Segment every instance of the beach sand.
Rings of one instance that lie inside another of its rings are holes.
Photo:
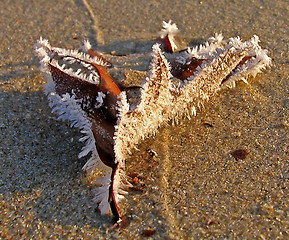
[[[239,1],[120,1],[99,1],[13,0],[1,2],[0,15],[0,132],[0,214],[0,238],[5,239],[142,239],[152,233],[151,239],[289,239],[289,89],[288,24],[289,6],[287,0]],[[246,40],[257,34],[260,38],[262,47],[268,49],[273,62],[272,66],[254,79],[249,79],[249,84],[238,83],[236,88],[220,92],[212,99],[190,120],[184,120],[178,126],[169,125],[160,129],[156,136],[146,139],[126,162],[130,175],[136,174],[145,191],[140,193],[133,190],[121,204],[130,224],[122,229],[111,229],[111,219],[100,215],[93,201],[93,181],[81,171],[86,160],[77,158],[82,146],[78,139],[82,136],[77,129],[71,129],[68,122],[58,122],[48,106],[42,85],[46,82],[38,69],[39,65],[33,46],[40,36],[48,39],[53,46],[78,49],[84,39],[89,39],[102,52],[123,55],[149,51],[152,41],[157,38],[163,21],[171,20],[179,26],[181,38],[192,44],[201,43],[214,34],[222,32],[225,38],[238,36]],[[245,159],[235,159],[232,153],[241,149],[248,153]]]

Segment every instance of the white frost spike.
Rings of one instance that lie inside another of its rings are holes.
[[[214,43],[212,44],[216,44],[216,45],[220,46],[226,43],[223,41],[223,37],[222,33],[216,33],[214,37],[209,38],[207,43],[208,45]]]
[[[167,22],[163,21],[163,28],[159,33],[161,38],[163,38],[168,35],[175,36],[179,31],[179,30],[176,24],[174,22],[173,25],[171,20],[168,21],[170,22]]]
[[[171,20],[168,21],[170,22],[167,22],[163,21],[163,28],[159,33],[161,39],[168,37],[169,40],[172,48],[173,53],[177,48],[177,44],[176,46],[175,38],[174,38],[179,31],[179,30],[176,24],[174,22],[173,25]]]
[[[102,215],[110,215],[111,211],[109,201],[108,203],[109,195],[109,188],[111,184],[111,171],[108,171],[105,175],[104,177],[101,177],[97,179],[96,184],[98,184],[102,185],[95,190],[95,194],[94,201],[100,204],[98,206],[100,210]]]
[[[91,49],[91,45],[89,41],[89,40],[84,40],[84,44],[83,48],[85,52],[87,52]]]

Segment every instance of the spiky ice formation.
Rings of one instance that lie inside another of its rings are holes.
[[[259,45],[259,40],[257,36],[246,42],[242,42],[239,37],[224,40],[222,34],[217,34],[202,45],[175,53],[174,37],[178,30],[175,24],[170,22],[162,24],[164,28],[160,34],[162,39],[168,40],[170,45],[166,41],[162,42],[165,51],[170,52],[168,60],[157,43],[153,47],[151,67],[141,91],[140,100],[137,106],[133,108],[129,105],[125,91],[121,92],[114,80],[107,72],[106,67],[111,66],[109,62],[91,48],[90,42],[86,41],[83,48],[90,55],[74,51],[51,47],[47,40],[40,39],[36,45],[36,51],[41,60],[41,67],[48,79],[46,86],[46,92],[51,106],[61,119],[71,120],[73,126],[78,127],[85,136],[79,140],[86,142],[83,150],[78,157],[82,157],[92,153],[90,158],[84,168],[86,170],[93,170],[97,168],[103,171],[103,176],[95,180],[100,185],[95,198],[103,215],[112,212],[117,220],[122,217],[117,203],[128,193],[124,190],[128,185],[125,173],[125,160],[141,140],[157,132],[158,128],[169,121],[178,122],[180,118],[195,116],[198,109],[221,89],[225,87],[234,87],[236,82],[242,80],[246,82],[249,76],[255,76],[270,64],[271,60],[267,55],[267,50],[263,50]]]

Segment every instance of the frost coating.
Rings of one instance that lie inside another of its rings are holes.
[[[78,127],[84,135],[80,140],[85,143],[79,157],[84,157],[91,153],[90,158],[83,168],[90,171],[97,168],[103,172],[103,176],[96,179],[95,183],[101,186],[96,191],[95,199],[98,203],[102,214],[113,213],[115,217],[121,218],[117,204],[127,193],[126,189],[129,185],[125,172],[125,160],[143,139],[157,132],[158,128],[170,121],[178,123],[181,118],[195,116],[199,108],[222,88],[233,87],[238,80],[246,82],[249,76],[254,76],[272,63],[266,51],[259,46],[259,40],[257,36],[244,43],[239,37],[224,40],[222,34],[217,34],[205,43],[195,48],[188,48],[176,53],[172,53],[177,49],[174,37],[178,31],[178,27],[170,22],[163,22],[163,29],[160,33],[161,39],[167,39],[162,43],[166,44],[168,40],[172,49],[168,49],[171,54],[164,55],[159,44],[155,44],[152,49],[153,60],[141,91],[140,100],[137,106],[131,110],[127,97],[126,91],[120,91],[117,86],[111,86],[115,83],[104,67],[109,65],[105,59],[92,49],[88,41],[84,41],[84,50],[93,56],[75,51],[51,47],[47,40],[40,39],[36,45],[36,51],[41,60],[41,68],[48,77],[45,92],[48,96],[50,105],[61,120],[71,120],[71,126]],[[69,65],[83,68],[75,70]],[[116,90],[111,96],[108,90]],[[82,71],[90,73],[86,76]],[[106,144],[111,152],[107,151]]]

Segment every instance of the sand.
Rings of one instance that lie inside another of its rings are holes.
[[[59,1],[29,1],[19,0],[15,1],[2,1],[0,5],[0,103],[0,172],[0,195],[1,207],[0,238],[5,239],[141,239],[152,233],[151,239],[289,239],[289,233],[289,140],[289,89],[288,24],[289,6],[286,0],[240,1],[96,1]],[[50,111],[42,85],[46,82],[38,69],[38,60],[34,54],[33,45],[40,36],[48,38],[53,46],[78,49],[84,39],[88,39],[101,51],[107,54],[129,54],[147,52],[161,27],[162,21],[171,19],[178,24],[181,37],[192,44],[200,43],[217,32],[222,32],[226,38],[239,35],[243,39],[248,39],[255,34],[260,37],[262,47],[268,49],[273,60],[272,67],[249,81],[249,85],[240,82],[235,89],[219,92],[192,120],[184,120],[180,125],[163,127],[156,136],[145,140],[127,161],[128,173],[137,175],[146,193],[131,192],[121,206],[129,220],[129,225],[122,229],[111,229],[111,219],[100,215],[93,201],[93,186],[90,179],[81,169],[86,159],[78,160],[77,156],[82,146],[78,141],[81,134],[75,129],[71,129],[68,122],[59,122]],[[248,154],[245,159],[234,159],[232,152],[239,149],[245,150]]]

